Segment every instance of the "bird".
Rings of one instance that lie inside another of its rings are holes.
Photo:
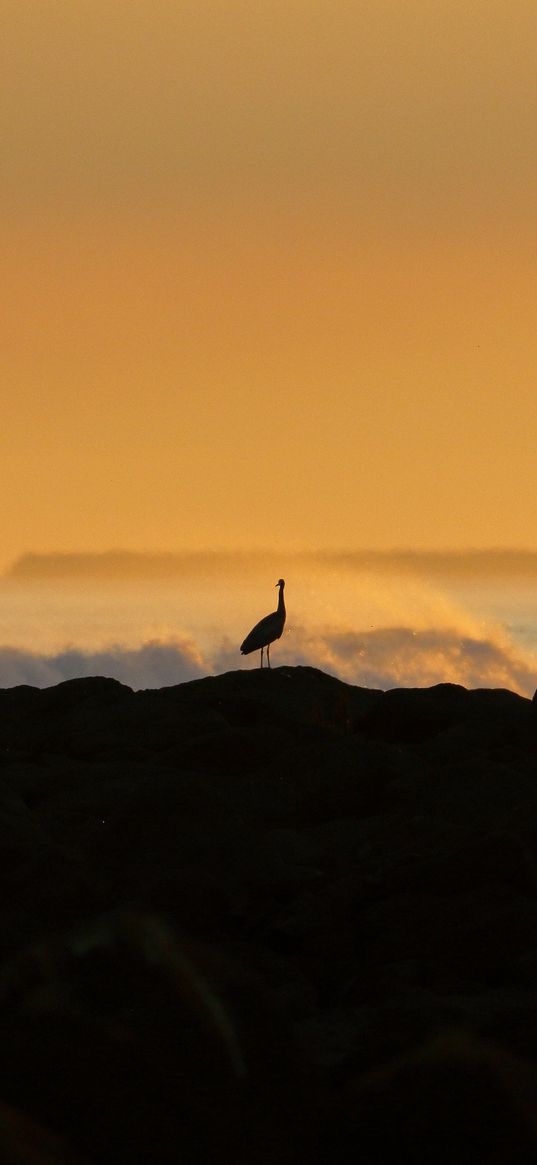
[[[266,646],[268,666],[270,670],[270,644],[281,637],[285,623],[286,612],[283,594],[285,583],[284,579],[280,578],[275,586],[279,588],[279,596],[277,609],[259,621],[245,638],[240,648],[241,654],[246,655],[260,648],[261,654],[261,668],[263,668],[263,651]]]

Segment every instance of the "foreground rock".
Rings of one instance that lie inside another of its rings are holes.
[[[352,687],[307,667],[226,674],[156,691],[136,692],[105,678],[70,681],[44,691],[25,687],[0,691],[1,1016],[0,1159],[15,1162],[233,1162],[239,1165],[395,1160],[403,1152],[417,1160],[527,1161],[537,1149],[537,1010],[537,711],[531,702],[506,691],[471,691],[452,685],[384,693]]]

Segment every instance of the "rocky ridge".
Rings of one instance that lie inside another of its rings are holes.
[[[282,667],[267,671],[239,671],[154,691],[136,692],[108,678],[75,679],[45,690],[25,687],[0,690],[0,860],[2,875],[0,1004],[3,1038],[0,1048],[0,1158],[11,1163],[204,1162],[273,1165],[413,1160],[533,1161],[537,1147],[537,719],[534,703],[505,690],[470,691],[454,685],[384,692],[352,687],[314,669]]]

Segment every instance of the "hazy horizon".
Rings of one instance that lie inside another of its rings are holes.
[[[25,579],[83,577],[102,578],[171,577],[194,571],[259,572],[260,568],[283,570],[284,564],[327,568],[338,566],[360,569],[398,572],[407,570],[437,575],[462,574],[468,577],[493,577],[497,575],[537,575],[537,549],[491,546],[484,548],[455,548],[443,547],[424,549],[410,547],[337,549],[327,548],[293,550],[266,548],[237,549],[229,548],[209,549],[143,550],[124,548],[113,548],[96,551],[52,551],[46,552],[24,551],[5,565],[0,578],[24,581]]]

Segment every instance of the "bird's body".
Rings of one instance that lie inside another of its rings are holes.
[[[276,585],[279,589],[279,595],[278,606],[276,610],[259,621],[245,639],[240,648],[241,654],[245,655],[257,650],[261,650],[261,667],[263,667],[263,651],[266,646],[268,667],[270,668],[270,644],[281,637],[285,623],[286,615],[283,593],[285,582],[281,578]]]

